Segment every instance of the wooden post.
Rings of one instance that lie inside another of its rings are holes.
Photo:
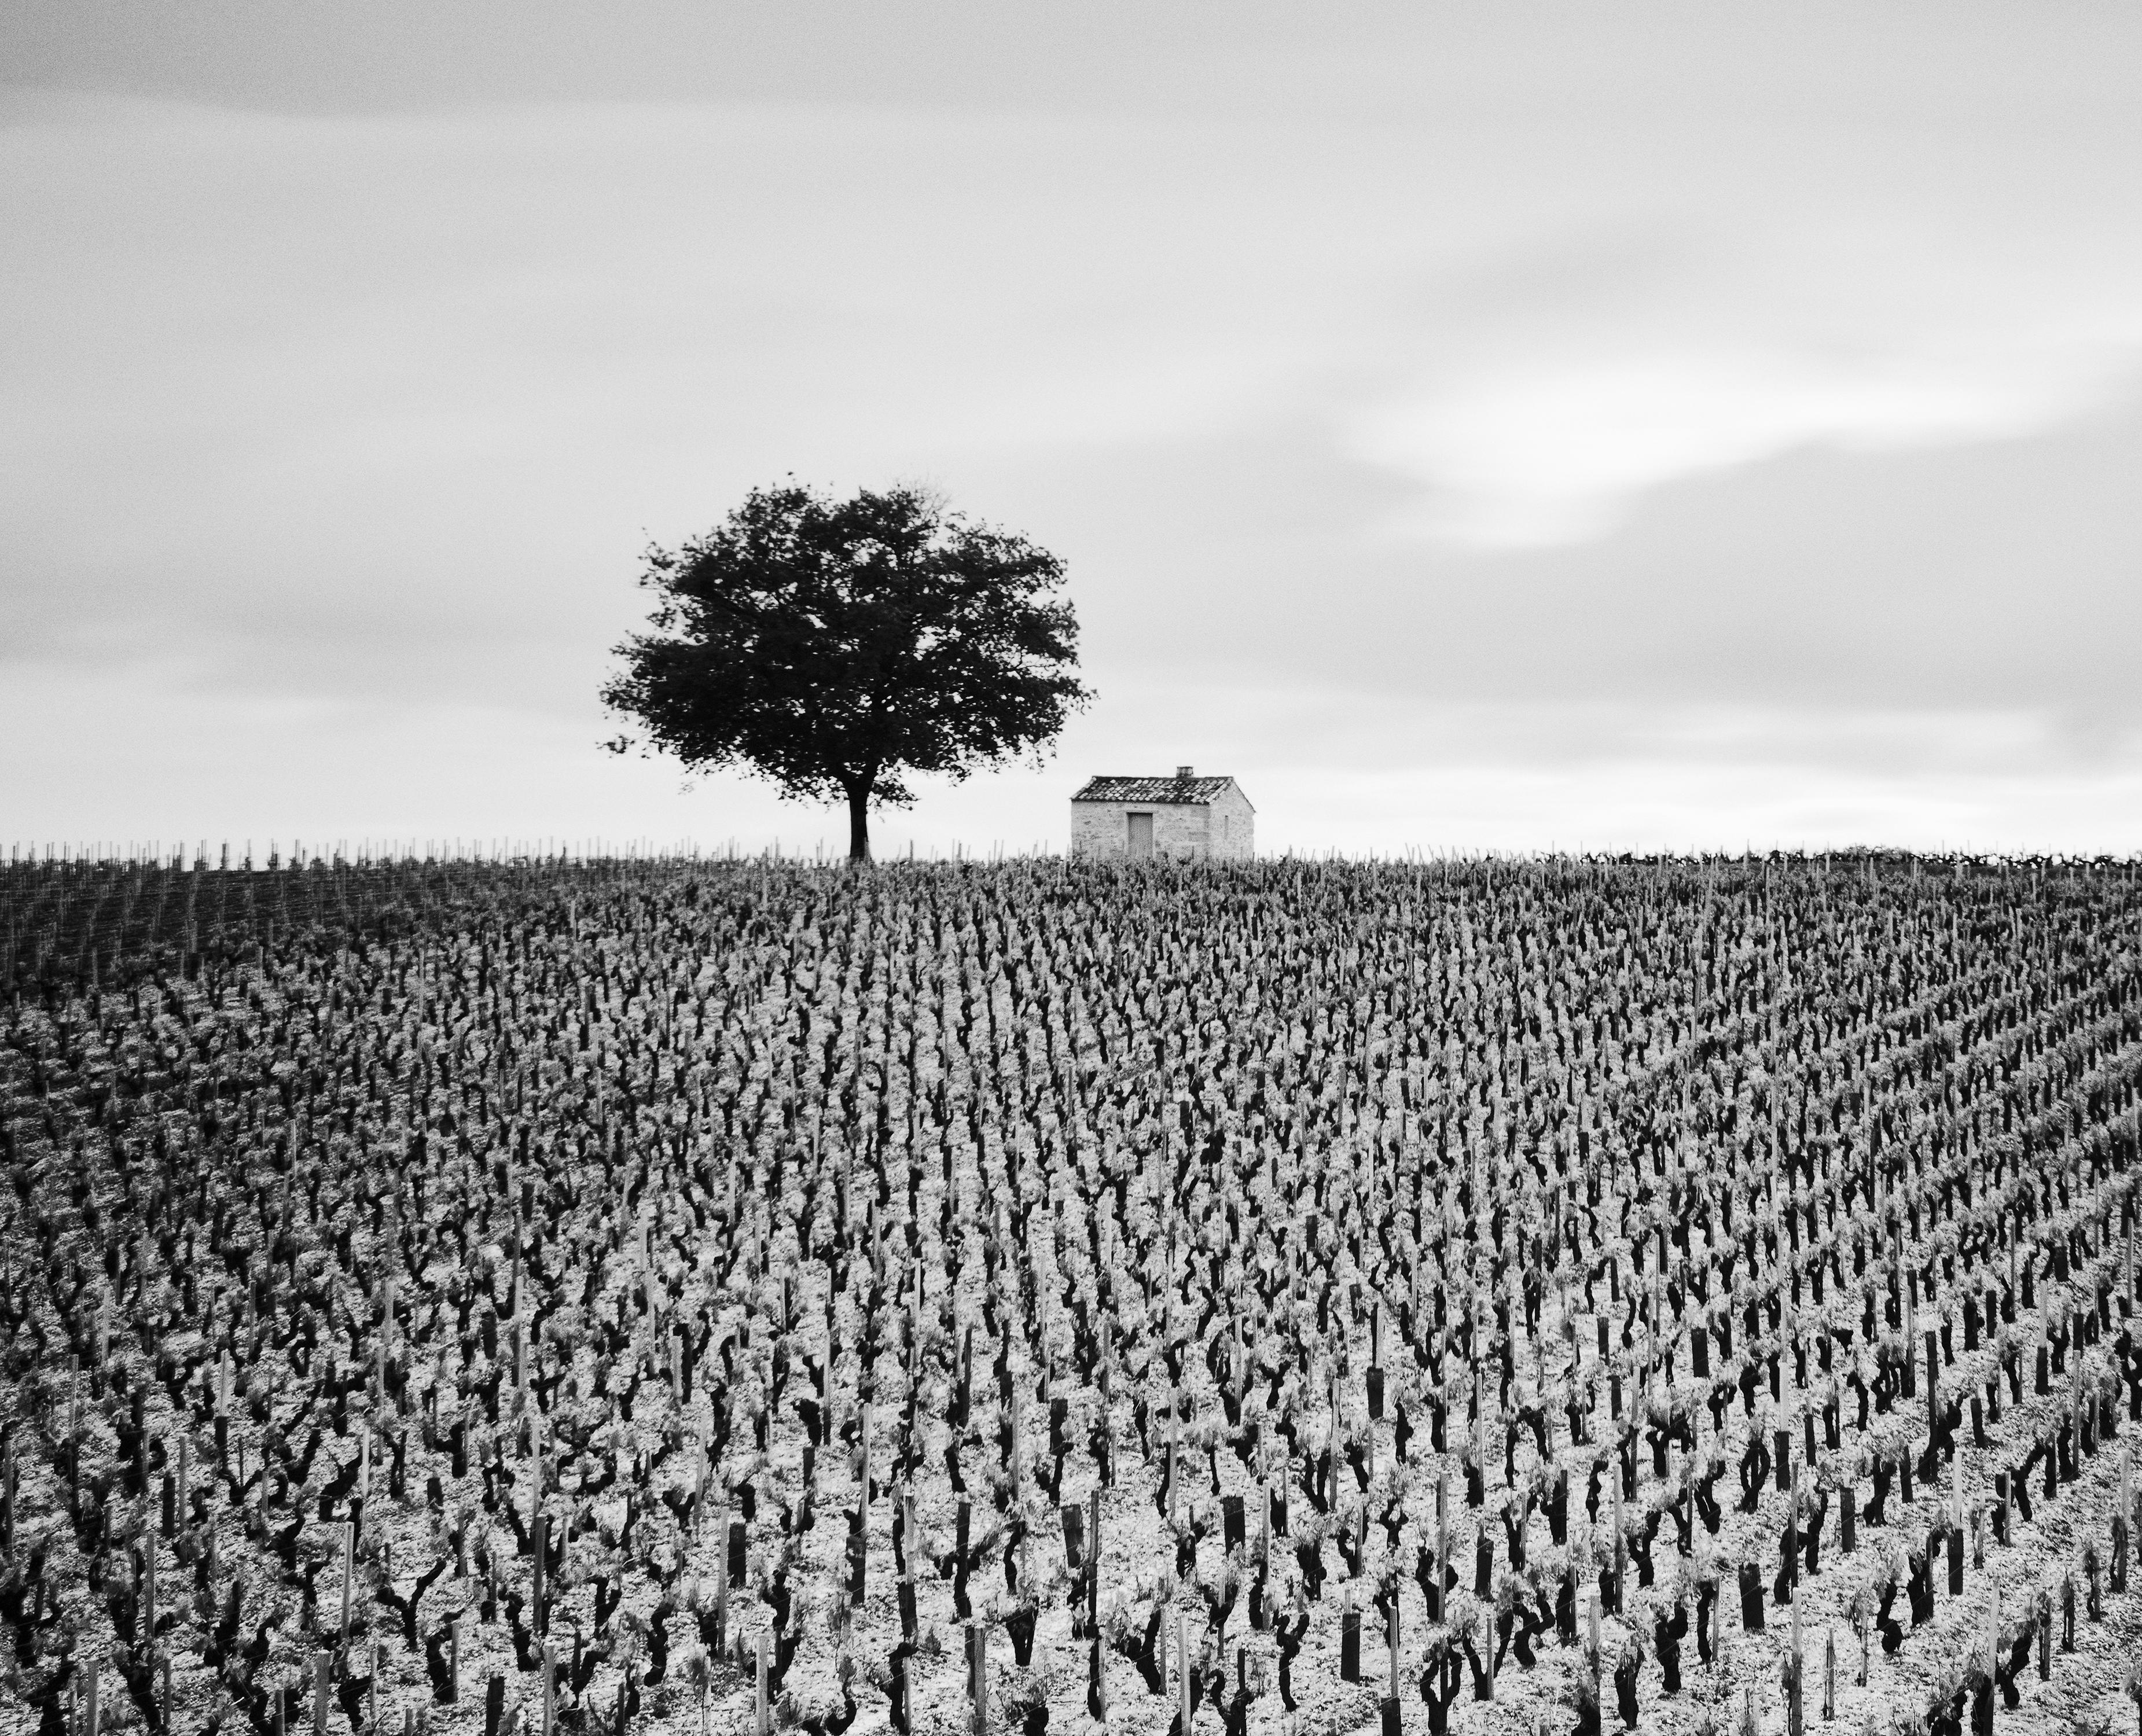
[[[93,1653],[86,1662],[83,1709],[83,1730],[86,1736],[99,1736],[100,1723],[99,1696],[101,1659]]]
[[[1175,1615],[1175,1630],[1181,1736],[1190,1736],[1195,1717],[1196,1704],[1190,1660],[1187,1643],[1187,1623],[1179,1608]],[[986,1736],[986,1732],[978,1728],[975,1736]]]
[[[317,1650],[313,1655],[313,1724],[315,1736],[327,1736],[328,1715],[331,1654],[324,1650]]]
[[[1271,1491],[1269,1481],[1261,1475],[1257,1495],[1259,1517],[1257,1540],[1257,1562],[1260,1574],[1269,1575],[1271,1533]]]
[[[1101,1574],[1101,1503],[1098,1487],[1089,1492],[1087,1549],[1088,1565],[1087,1591],[1087,1613],[1088,1630],[1098,1634],[1098,1588]],[[1268,1560],[1269,1526],[1267,1520],[1263,1544]]]
[[[1179,1398],[1177,1388],[1171,1383],[1168,1392],[1169,1433],[1165,1480],[1167,1517],[1172,1521],[1177,1508],[1180,1476],[1179,1460]]]
[[[457,1615],[447,1623],[447,1679],[445,1699],[447,1704],[457,1704],[459,1699],[459,1657],[461,1623],[461,1618]]]
[[[770,1658],[769,1655],[770,1626],[761,1627],[758,1636],[756,1666],[755,1736],[771,1736],[771,1712],[769,1699]]]
[[[1648,1396],[1651,1348],[1651,1329],[1647,1323],[1639,1359],[1632,1373],[1631,1447],[1631,1462],[1634,1467],[1636,1486],[1641,1487],[1644,1472],[1642,1439]],[[1618,1494],[1621,1484],[1617,1465],[1616,1487]]]
[[[1018,1499],[1024,1497],[1024,1464],[1025,1452],[1021,1383],[1015,1383],[1009,1403],[1009,1417],[1011,1440],[1009,1469],[1014,1498]]]
[[[343,1550],[339,1627],[342,1637],[346,1642],[349,1630],[353,1589],[355,1525],[346,1521],[342,1526]]]
[[[1435,1590],[1434,1607],[1430,1612],[1432,1618],[1439,1621],[1444,1619],[1445,1605],[1444,1577],[1450,1559],[1449,1520],[1449,1478],[1447,1472],[1439,1473],[1436,1492],[1436,1515],[1438,1531],[1436,1568],[1434,1581]]]
[[[546,1564],[548,1535],[547,1516],[539,1512],[534,1517],[531,1541],[534,1552],[532,1579],[533,1612],[536,1633],[540,1635],[547,1633],[546,1609]],[[546,1670],[548,1666],[548,1655],[546,1651]]]
[[[968,1630],[969,1673],[971,1720],[970,1736],[988,1736],[987,1631],[983,1625],[977,1622]]]

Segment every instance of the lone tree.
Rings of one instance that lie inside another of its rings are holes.
[[[639,583],[659,596],[648,632],[615,648],[627,666],[602,689],[608,707],[637,721],[648,751],[670,752],[695,771],[743,766],[801,799],[847,801],[851,860],[868,861],[870,804],[911,804],[910,772],[964,778],[974,770],[1039,750],[1092,696],[1074,676],[1077,625],[1070,604],[1053,597],[1063,581],[1062,562],[1024,539],[965,520],[925,491],[904,486],[835,501],[802,486],[755,490],[718,528],[674,550],[650,549]],[[619,752],[636,745],[629,735],[608,744]]]

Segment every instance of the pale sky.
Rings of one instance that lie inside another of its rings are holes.
[[[0,16],[0,841],[555,837],[842,846],[842,816],[779,802],[763,785],[602,754],[610,649],[643,618],[639,555],[712,526],[751,486],[793,476],[836,490],[919,480],[1064,557],[1097,701],[1045,764],[979,778],[878,820],[880,850],[1063,846],[1069,793],[1088,775],[1197,768],[1242,782],[1266,851],[1903,845],[2130,851],[2142,840],[2142,10],[2104,6],[964,5],[17,4]]]

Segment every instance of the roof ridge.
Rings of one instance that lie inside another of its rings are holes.
[[[1075,801],[1188,801],[1192,804],[1207,804],[1231,787],[1240,788],[1231,774],[1199,776],[1095,774],[1071,798]]]

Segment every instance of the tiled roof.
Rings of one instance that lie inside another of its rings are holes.
[[[1221,796],[1234,782],[1229,777],[1095,777],[1071,799],[1074,801],[1115,802],[1149,802],[1165,805],[1207,805]]]

